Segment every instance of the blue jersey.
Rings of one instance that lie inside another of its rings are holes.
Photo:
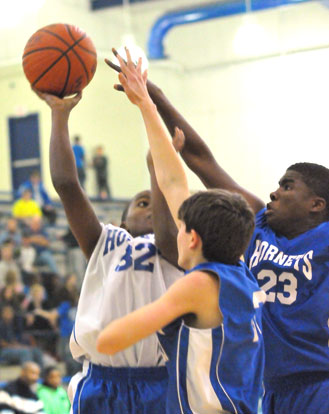
[[[219,327],[212,329],[198,329],[187,326],[181,318],[164,328],[158,336],[168,361],[169,381],[167,400],[167,414],[218,413],[252,414],[257,413],[258,400],[261,394],[264,359],[263,341],[261,330],[261,313],[262,303],[265,299],[264,292],[260,291],[256,281],[243,262],[235,266],[211,262],[198,265],[192,271],[199,270],[216,274],[220,280],[219,306],[223,316],[223,322]]]
[[[276,234],[267,224],[263,209],[256,216],[256,229],[245,256],[249,268],[257,278],[260,286],[267,294],[267,299],[263,313],[263,330],[266,354],[265,375],[265,383],[269,384],[279,382],[285,377],[297,374],[329,372],[329,329],[328,325],[329,317],[329,222],[325,222],[291,240]]]

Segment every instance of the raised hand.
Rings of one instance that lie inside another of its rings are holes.
[[[185,142],[185,137],[184,133],[180,128],[176,127],[175,126],[175,131],[174,135],[172,139],[172,143],[176,151],[179,153],[183,150]]]
[[[127,56],[127,63],[113,48],[113,52],[119,60],[120,65],[119,80],[130,101],[135,105],[139,106],[145,101],[150,99],[147,89],[146,85],[147,79],[147,71],[142,72],[141,68],[142,64],[142,60],[140,57],[138,60],[137,65],[135,65],[131,58],[129,50],[125,48]],[[111,62],[110,66],[115,65]]]
[[[120,74],[121,70],[120,66],[119,66],[115,64],[111,61],[109,59],[105,59],[105,62],[106,64]],[[123,91],[124,93],[124,89],[121,84],[115,84],[113,88],[119,91]],[[113,52],[116,57],[117,55],[117,53],[115,49],[112,49]]]
[[[40,99],[44,100],[50,107],[53,110],[55,110],[68,113],[77,105],[80,100],[82,96],[82,92],[77,93],[77,94],[70,98],[65,98],[63,99],[53,95],[41,92],[35,89],[32,90],[38,95]]]

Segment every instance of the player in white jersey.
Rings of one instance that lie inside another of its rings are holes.
[[[112,322],[103,330],[98,339],[98,351],[113,355],[161,329],[165,336],[161,342],[168,357],[169,381],[167,404],[167,414],[211,414],[218,413],[252,414],[256,413],[261,390],[264,354],[261,327],[261,306],[266,295],[259,288],[255,279],[240,258],[248,244],[254,228],[254,215],[247,203],[240,195],[218,190],[203,191],[190,196],[186,176],[182,165],[171,142],[167,137],[156,109],[146,90],[146,75],[141,73],[141,58],[135,68],[127,49],[127,64],[119,57],[122,73],[119,78],[130,101],[139,107],[145,123],[159,185],[168,203],[172,215],[179,230],[177,238],[179,256],[178,264],[187,271],[188,275],[175,282],[161,298],[127,315]]]
[[[51,174],[54,186],[61,198],[71,228],[82,250],[89,261],[79,301],[74,331],[70,343],[73,356],[83,362],[83,372],[78,374],[71,380],[70,389],[73,413],[86,414],[94,413],[111,414],[146,414],[163,413],[165,409],[165,398],[167,383],[167,374],[156,336],[150,338],[115,357],[107,357],[97,352],[95,342],[98,334],[108,322],[161,296],[175,279],[180,277],[182,273],[174,266],[177,259],[177,253],[175,245],[176,231],[164,199],[157,186],[150,157],[148,163],[151,176],[152,199],[149,191],[141,192],[134,197],[127,209],[122,228],[100,224],[89,201],[79,183],[69,138],[68,121],[71,110],[81,100],[81,93],[70,99],[61,99],[51,95],[38,93],[39,97],[45,100],[51,108],[52,118],[52,127],[50,147],[50,162]],[[152,215],[152,207],[160,214]],[[152,233],[154,224],[155,241]]]

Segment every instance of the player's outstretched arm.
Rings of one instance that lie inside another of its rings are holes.
[[[218,293],[214,287],[214,282],[202,272],[194,272],[184,277],[174,283],[162,297],[155,301],[121,318],[115,320],[105,327],[98,336],[97,343],[97,348],[98,352],[112,355],[127,348],[141,340],[158,331],[179,317],[188,314],[197,314],[209,312],[208,306],[214,306],[211,299],[209,304],[204,302],[204,297],[215,297],[215,302],[217,307],[218,296],[214,296]]]
[[[101,226],[85,193],[80,186],[79,182],[73,153],[69,137],[69,133],[68,122],[71,110],[76,106],[81,98],[81,92],[72,98],[62,99],[52,95],[41,93],[36,91],[37,95],[47,103],[51,109],[51,114],[52,124],[50,146],[50,171],[53,184],[62,201],[70,227],[82,250],[87,259],[89,259],[99,238],[101,231]]]
[[[156,105],[159,113],[170,133],[173,137],[175,128],[178,127],[185,133],[185,143],[181,153],[183,159],[188,166],[201,180],[207,188],[220,188],[239,193],[245,197],[255,212],[263,208],[264,204],[258,197],[243,188],[228,175],[225,170],[220,167],[209,148],[199,135],[171,103],[161,89],[149,80],[147,80],[147,88],[151,98]],[[113,69],[117,71],[121,69],[107,59],[106,63]],[[121,84],[114,87],[118,90],[122,90]]]
[[[173,265],[177,266],[178,257],[177,242],[177,228],[169,210],[168,205],[162,193],[159,188],[156,178],[152,157],[150,151],[147,153],[147,163],[150,175],[151,185],[152,209],[152,221],[155,238],[156,247],[161,251],[162,256]]]
[[[136,67],[133,63],[128,49],[126,49],[127,57],[127,64],[119,55],[118,57],[122,71],[119,75],[119,80],[125,91],[130,101],[140,109],[146,129],[158,184],[165,197],[174,220],[178,224],[177,212],[182,203],[189,195],[187,180],[183,166],[169,138],[160,118],[156,108],[148,93],[146,85],[147,75],[146,71],[142,74],[141,67],[142,61],[140,58]]]
[[[165,95],[162,90],[150,81],[147,82],[148,90],[151,97],[156,106],[160,115],[171,134],[173,135],[175,127],[179,127],[184,132],[185,138],[184,146],[180,152],[182,157],[188,166],[201,180],[207,188],[219,188],[242,194],[247,200],[255,212],[264,207],[264,203],[256,196],[240,186],[217,162],[208,146],[193,128],[171,103]]]

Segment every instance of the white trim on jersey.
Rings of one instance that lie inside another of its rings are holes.
[[[231,403],[234,410],[235,414],[238,414],[237,410],[232,400],[229,396],[222,384],[219,378],[219,366],[222,354],[223,348],[224,348],[225,336],[224,326],[222,323],[221,327],[222,331],[222,342],[220,352],[217,363],[216,368],[216,374],[218,382],[223,391]]]
[[[189,405],[193,413],[198,413],[207,412],[207,414],[217,414],[223,410],[223,408],[213,388],[209,375],[211,367],[212,352],[208,351],[213,348],[212,329],[206,329],[202,330],[189,327],[189,337],[187,361],[187,371],[186,386]]]
[[[83,394],[83,390],[87,382],[91,377],[92,375],[92,371],[93,367],[91,365],[89,373],[85,378],[83,385],[81,388],[81,389],[78,399],[78,414],[80,414],[80,406],[81,398]]]
[[[176,385],[177,389],[177,394],[181,412],[181,414],[184,414],[180,394],[180,378],[179,367],[180,345],[181,335],[183,327],[183,325],[181,325],[179,331],[177,346],[176,363],[176,377],[177,381]]]

